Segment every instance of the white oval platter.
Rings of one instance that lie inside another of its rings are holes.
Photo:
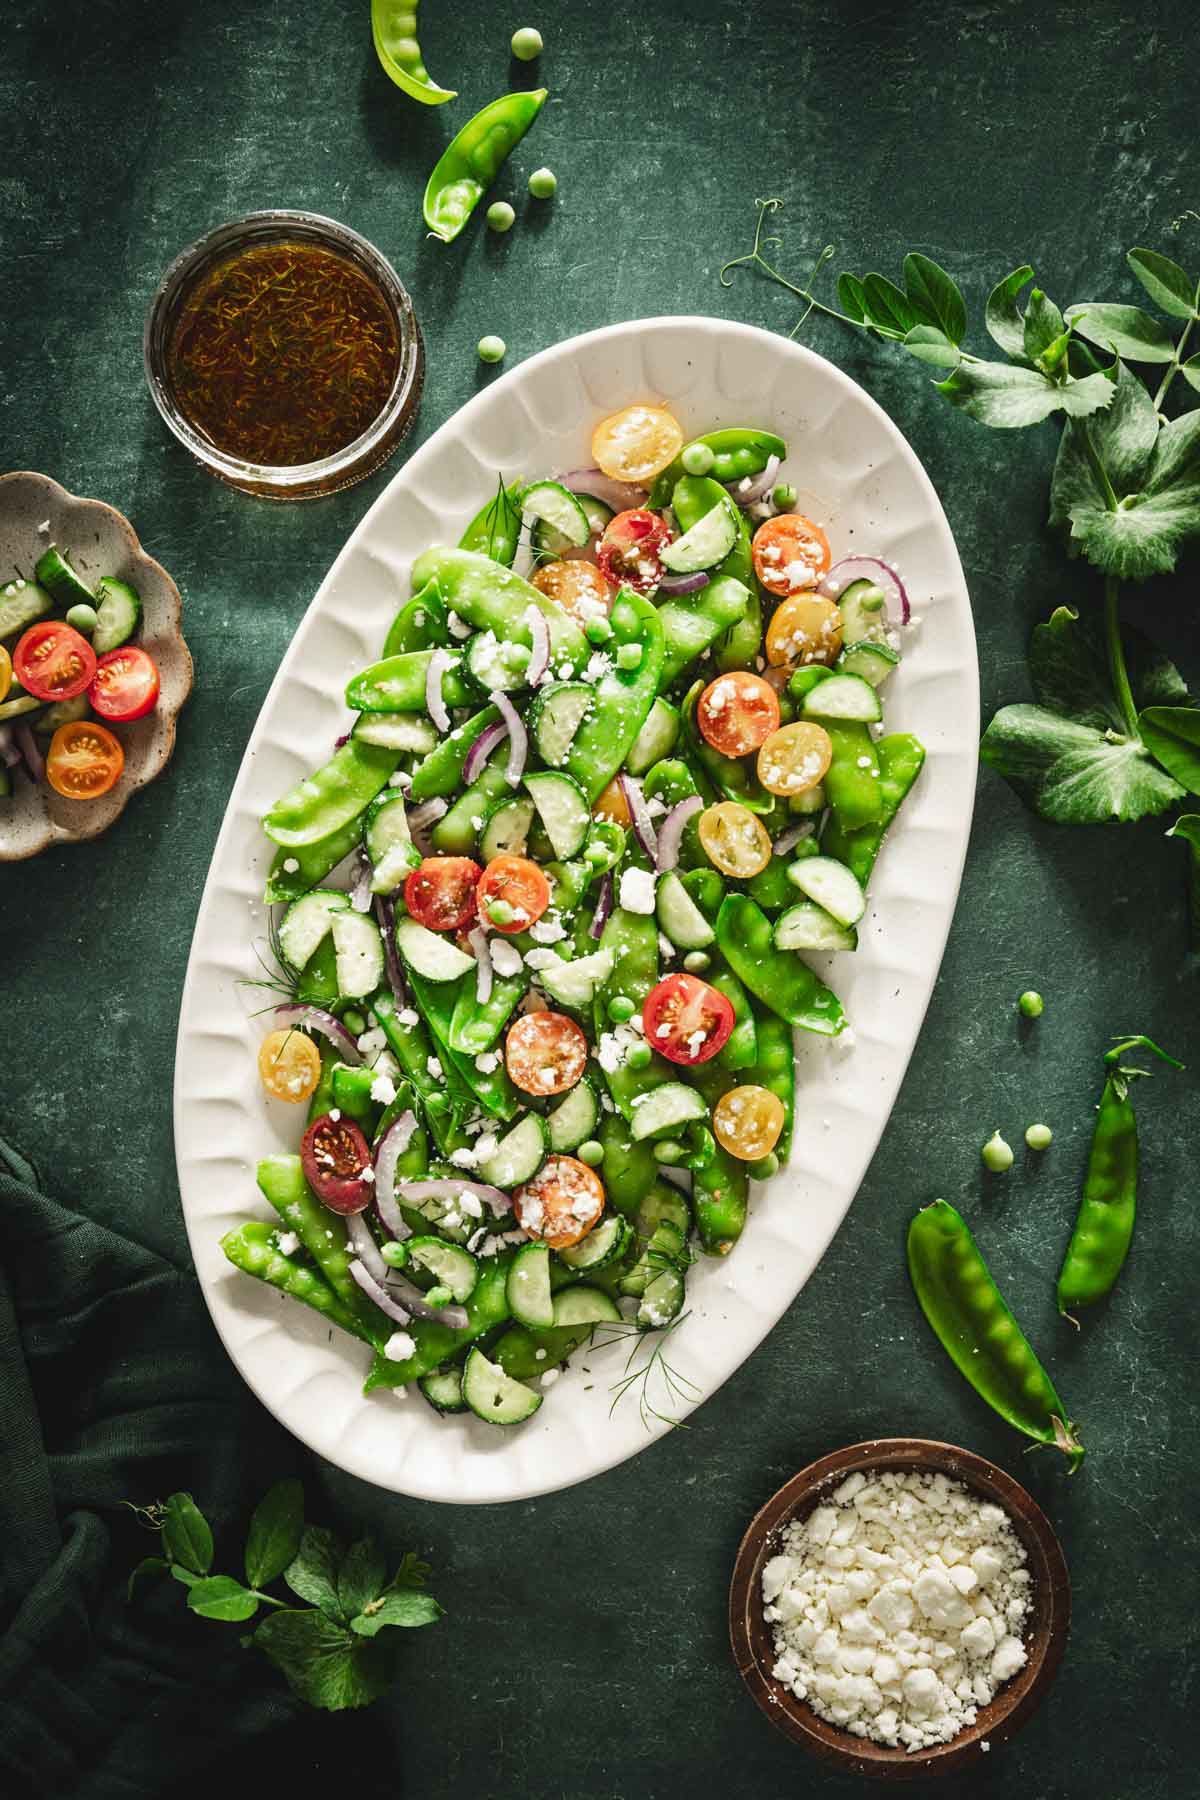
[[[302,1119],[261,1092],[254,1055],[270,1020],[253,1016],[272,996],[242,983],[260,976],[267,921],[261,897],[271,849],[258,824],[271,801],[324,758],[348,723],[342,695],[348,676],[376,657],[417,555],[432,542],[455,542],[498,479],[586,466],[595,421],[637,399],[668,404],[688,433],[748,423],[776,430],[790,445],[782,476],[798,485],[801,508],[826,523],[834,555],[871,551],[901,565],[920,621],[905,635],[905,661],[886,692],[887,728],[916,731],[928,748],[928,762],[880,857],[856,954],[819,959],[852,1019],[852,1039],[798,1039],[798,1122],[792,1163],[774,1181],[754,1189],[745,1234],[727,1260],[701,1259],[688,1278],[688,1315],[670,1337],[670,1362],[707,1398],[749,1356],[804,1287],[849,1208],[895,1102],[942,958],[965,858],[975,785],[979,715],[978,672],[969,599],[952,535],[933,487],[896,425],[847,375],[807,349],[758,329],[706,317],[660,317],[586,333],[531,358],[480,393],[408,460],[350,536],[302,620],[266,698],[234,787],[199,909],[181,1011],[176,1058],[175,1131],[180,1188],[194,1262],[216,1326],[238,1369],[268,1409],[308,1446],[356,1476],[399,1494],[458,1504],[520,1500],[586,1480],[644,1449],[668,1426],[640,1416],[636,1393],[609,1409],[629,1351],[620,1345],[578,1356],[530,1422],[505,1432],[466,1415],[441,1419],[417,1393],[361,1395],[369,1354],[300,1306],[231,1269],[218,1241],[241,1217],[269,1215],[253,1179],[259,1156],[297,1149]],[[650,1401],[667,1412],[661,1387],[651,1385]]]

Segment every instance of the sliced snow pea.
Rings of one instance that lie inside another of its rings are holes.
[[[416,1345],[412,1357],[396,1361],[377,1353],[364,1386],[365,1394],[381,1387],[395,1387],[405,1385],[453,1360],[456,1354],[476,1339],[506,1322],[510,1316],[507,1298],[507,1274],[512,1261],[512,1252],[503,1252],[495,1258],[482,1262],[478,1282],[464,1305],[469,1321],[463,1329],[457,1330],[430,1320],[415,1317],[405,1329]]]
[[[222,1251],[233,1266],[312,1308],[333,1324],[373,1346],[377,1343],[357,1317],[339,1298],[319,1272],[283,1253],[274,1241],[275,1231],[266,1221],[251,1220],[228,1232],[220,1241]]]
[[[707,920],[714,928],[726,890],[725,880],[719,872],[710,866],[701,866],[686,872],[681,878],[685,890]]]
[[[364,808],[325,836],[309,844],[278,849],[273,860],[264,892],[265,901],[269,904],[288,902],[299,898],[321,882],[358,845],[362,834]],[[284,865],[295,862],[298,867],[290,870]]]
[[[702,677],[694,683],[682,702],[682,714],[687,741],[695,759],[722,798],[734,801],[756,814],[771,813],[775,807],[777,797],[762,788],[755,773],[755,758],[736,759],[724,756],[707,743],[697,726],[695,716],[697,702],[706,685]]]
[[[563,918],[576,910],[590,885],[600,871],[585,860],[547,862],[543,870],[551,884],[551,905]],[[624,845],[624,834],[622,830],[622,849]]]
[[[435,582],[429,582],[401,608],[389,630],[383,646],[382,659],[386,660],[394,656],[449,645],[450,640],[445,609],[441,602]]]
[[[755,1064],[758,1053],[758,1035],[753,1011],[745,987],[729,969],[718,969],[707,973],[705,977],[709,984],[726,997],[734,1007],[735,1021],[733,1031],[723,1047],[712,1060],[712,1066],[729,1072],[741,1070]]]
[[[348,683],[345,697],[348,706],[357,711],[425,712],[427,679],[432,650],[420,650],[387,657],[363,670]],[[448,708],[477,702],[477,692],[461,672],[461,654],[449,651],[452,660],[442,674],[442,696]]]
[[[531,646],[533,636],[526,616],[532,606],[543,614],[549,628],[552,666],[557,674],[563,664],[571,664],[568,673],[574,673],[586,665],[592,649],[577,622],[565,611],[500,562],[471,551],[437,545],[421,554],[412,568],[412,580],[416,586],[435,578],[444,603],[476,631],[492,630],[498,640]]]
[[[442,88],[432,81],[424,65],[416,35],[416,17],[419,0],[371,0],[372,36],[379,60],[388,77],[406,94],[425,105],[439,105],[455,98],[457,91]]]
[[[483,1108],[494,1117],[506,1122],[512,1121],[522,1108],[521,1098],[509,1078],[502,1058],[493,1071],[485,1072],[476,1067],[474,1057],[454,1050],[449,1040],[457,1002],[469,983],[470,1003],[473,999],[476,976],[470,970],[455,983],[434,983],[420,976],[408,965],[405,972],[417,1006],[428,1024],[444,1074],[450,1068]]]
[[[884,805],[880,766],[875,743],[865,722],[820,720],[833,745],[832,759],[823,782],[831,811],[847,832],[880,822]]]
[[[708,1255],[727,1255],[739,1238],[745,1226],[749,1178],[747,1165],[735,1160],[717,1143],[714,1155],[705,1166],[692,1170],[692,1204],[701,1245]]]
[[[899,732],[877,740],[874,749],[880,770],[882,809],[878,821],[850,832],[837,817],[831,814],[822,833],[820,847],[823,854],[833,856],[847,865],[863,886],[867,884],[886,832],[920,772],[925,759],[925,751],[917,737]]]
[[[474,783],[462,793],[455,803],[433,828],[432,843],[437,850],[448,854],[465,855],[473,851],[484,818],[492,805],[503,795],[511,792],[502,761],[487,762]],[[499,753],[503,760],[507,755],[502,748]]]
[[[715,659],[720,670],[752,668],[761,648],[762,622],[762,604],[753,568],[750,527],[744,513],[738,512],[738,537],[733,547],[713,572],[713,583],[735,579],[746,588],[746,603],[738,619],[731,622],[716,647]],[[682,530],[688,530],[727,496],[718,479],[683,476],[674,486],[672,504]]]
[[[386,1319],[368,1301],[348,1271],[355,1257],[343,1218],[322,1205],[314,1195],[303,1174],[299,1155],[273,1155],[260,1160],[256,1172],[257,1184],[288,1230],[294,1232],[340,1302],[361,1323],[360,1335],[377,1344],[386,1336]]]
[[[627,1122],[621,1113],[604,1113],[599,1131],[599,1139],[604,1152],[601,1173],[610,1204],[618,1211],[628,1216],[636,1215],[640,1203],[658,1176],[658,1165],[654,1157],[652,1144],[647,1141],[634,1142]]]
[[[789,858],[772,856],[765,868],[745,883],[745,890],[758,906],[770,911],[777,911],[794,903],[797,897],[796,890],[787,875]],[[798,855],[806,854],[797,845]]]
[[[328,1040],[321,1038],[319,1046],[321,1061],[321,1072],[317,1086],[309,1100],[306,1121],[306,1125],[310,1125],[318,1118],[330,1110],[333,1104],[333,1071],[340,1059],[338,1051]]]
[[[469,524],[459,542],[459,548],[484,555],[496,563],[511,567],[519,541],[522,519],[519,503],[524,484],[516,482],[507,487],[500,485],[496,493]]]
[[[518,975],[504,977],[494,974],[491,993],[487,1001],[480,1003],[475,996],[476,978],[469,972],[458,987],[448,1027],[448,1042],[452,1051],[469,1058],[488,1052],[497,1042],[506,1023],[528,990],[530,983],[529,975],[523,969]]]
[[[611,1032],[609,1002],[620,997],[630,1002],[639,1015],[645,1000],[659,978],[658,926],[654,916],[635,914],[617,906],[606,922],[599,945],[613,955],[613,973],[607,984],[597,992],[594,1004],[594,1030],[597,1044],[605,1033]],[[678,1075],[663,1058],[655,1054],[646,1068],[633,1070],[624,1062],[603,1073],[612,1099],[624,1118],[631,1123],[637,1103],[644,1094],[668,1081],[678,1080]]]
[[[390,993],[380,991],[372,1001],[372,1009],[392,1051],[419,1099],[440,1155],[448,1158],[454,1150],[469,1142],[459,1123],[473,1107],[473,1097],[460,1081],[456,1069],[443,1064],[441,1076],[431,1073],[430,1064],[436,1060],[432,1040],[419,1016],[415,1024],[400,1024],[395,1000]]]
[[[772,922],[748,896],[732,892],[723,902],[716,926],[718,945],[731,968],[752,994],[783,1019],[800,1028],[822,1035],[835,1035],[845,1028],[846,1020],[839,999],[795,953],[774,949]]]
[[[324,766],[310,774],[277,800],[263,819],[263,830],[274,842],[292,852],[303,846],[314,847],[361,817],[369,803],[385,787],[400,762],[400,753],[349,739]]]
[[[795,1098],[794,1045],[791,1026],[766,1009],[758,1008],[755,1013],[757,1032],[757,1052],[753,1065],[741,1079],[745,1083],[760,1086],[776,1096],[784,1106],[784,1125],[774,1150],[781,1163],[786,1162],[791,1150],[794,1126]]]
[[[448,795],[457,791],[461,784],[464,766],[471,747],[479,736],[500,717],[497,709],[489,705],[446,736],[413,770],[410,794],[414,802]]]
[[[632,590],[620,589],[609,616],[613,634],[606,648],[611,653],[612,666],[595,686],[593,707],[574,737],[563,766],[566,773],[575,778],[592,803],[620,768],[657,696],[664,655],[663,631],[655,606]],[[637,644],[642,654],[635,668],[621,668],[617,660],[623,647]]]
[[[428,179],[423,202],[424,220],[432,233],[446,243],[457,237],[487,187],[491,185],[507,157],[532,124],[547,98],[546,88],[501,95],[468,121],[446,147]]]
[[[743,582],[729,575],[718,575],[693,595],[664,600],[657,610],[666,641],[660,685],[667,688],[686,667],[741,620],[750,604],[752,592]]]

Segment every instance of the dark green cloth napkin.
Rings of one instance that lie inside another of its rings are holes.
[[[298,1780],[307,1788],[317,1767],[354,1783],[356,1794],[402,1795],[395,1746],[380,1743],[384,1723],[375,1714],[318,1714],[294,1701],[266,1660],[239,1647],[239,1629],[190,1616],[177,1583],[148,1578],[129,1604],[125,1591],[129,1570],[159,1543],[120,1502],[149,1502],[180,1488],[192,1492],[217,1529],[218,1567],[235,1568],[250,1510],[273,1481],[306,1470],[302,1451],[258,1405],[225,1356],[192,1273],[72,1211],[43,1192],[30,1165],[0,1141],[0,1747],[0,1792],[10,1800],[148,1800],[152,1796],[212,1798],[215,1779],[233,1800],[261,1785]]]

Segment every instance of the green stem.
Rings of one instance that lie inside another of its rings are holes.
[[[1126,727],[1127,735],[1135,740],[1139,737],[1136,708],[1129,679],[1121,637],[1118,607],[1119,597],[1119,583],[1113,575],[1105,578],[1105,638],[1110,676]]]
[[[1164,398],[1181,366],[1182,353],[1192,329],[1194,321],[1189,319],[1175,347],[1174,355],[1164,374],[1153,401],[1156,411],[1160,410]]]
[[[1089,427],[1085,422],[1082,426],[1083,443],[1090,465],[1104,496],[1107,509],[1111,511],[1118,510],[1118,500],[1105,467],[1096,449]]]

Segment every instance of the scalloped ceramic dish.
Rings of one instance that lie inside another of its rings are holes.
[[[135,586],[143,603],[143,619],[135,641],[152,655],[160,671],[161,689],[157,708],[143,719],[116,728],[126,755],[124,771],[110,792],[88,803],[59,797],[44,780],[36,785],[18,773],[11,800],[0,800],[0,862],[24,860],[55,844],[85,841],[101,834],[118,819],[131,795],[160,774],[173,752],[178,714],[192,687],[192,661],[182,634],[180,594],[172,579],[143,549],[128,519],[104,502],[75,496],[46,475],[25,471],[0,475],[0,574],[6,581],[15,567],[29,575],[40,553],[53,542],[69,552],[77,572],[88,582],[110,574]]]
[[[586,464],[597,419],[635,400],[658,400],[673,408],[687,432],[752,423],[782,433],[791,449],[783,474],[801,489],[801,506],[826,522],[835,555],[871,550],[903,564],[922,623],[907,636],[905,662],[888,691],[888,728],[918,732],[929,761],[878,862],[857,954],[823,959],[855,1025],[853,1041],[798,1040],[799,1132],[789,1168],[753,1192],[747,1231],[727,1261],[702,1259],[688,1278],[688,1315],[671,1336],[671,1362],[707,1396],[752,1352],[804,1286],[849,1207],[896,1098],[940,964],[966,852],[974,791],[978,729],[978,675],[969,600],[952,536],[932,486],[898,429],[851,379],[810,351],[757,329],[711,319],[666,317],[591,332],[533,357],[472,400],[408,461],[348,539],[299,627],[262,709],[218,839],[192,946],[177,1045],[175,1115],[178,1168],[190,1243],[209,1308],[230,1355],[261,1400],[300,1440],[356,1476],[398,1493],[460,1504],[524,1499],[587,1479],[645,1448],[666,1426],[644,1427],[633,1395],[608,1414],[626,1348],[581,1353],[531,1422],[506,1432],[465,1415],[439,1418],[417,1393],[360,1395],[369,1355],[305,1309],[235,1272],[224,1260],[217,1240],[242,1217],[268,1215],[253,1178],[260,1155],[297,1149],[302,1119],[263,1095],[254,1066],[264,994],[237,982],[261,974],[254,946],[267,932],[261,895],[271,851],[258,822],[273,799],[321,760],[347,723],[342,693],[347,678],[374,657],[406,589],[410,563],[431,542],[454,542],[495,485],[497,472],[534,474]]]

